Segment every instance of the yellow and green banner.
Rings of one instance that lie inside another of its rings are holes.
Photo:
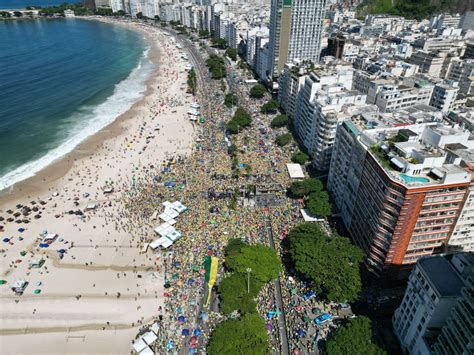
[[[210,301],[212,287],[213,287],[216,281],[218,266],[218,258],[213,256],[207,256],[205,259],[204,265],[205,271],[205,281],[207,282],[208,286],[208,292],[207,299],[205,305],[207,307]]]

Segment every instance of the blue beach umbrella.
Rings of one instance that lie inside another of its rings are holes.
[[[18,232],[22,233],[23,231],[24,233],[25,229],[21,227],[19,229],[18,227]]]
[[[202,332],[200,332],[202,331],[198,328],[194,330],[194,335],[196,336],[200,336]]]
[[[183,323],[185,321],[185,317],[183,316],[179,316],[178,319],[179,322]]]
[[[4,237],[3,242],[7,243],[11,240],[9,238],[5,238]]]
[[[195,280],[191,278],[191,279],[188,280],[188,285],[193,285],[194,281]]]
[[[304,330],[300,329],[297,331],[298,336],[300,337],[304,337],[306,334]]]
[[[189,329],[186,328],[182,330],[182,336],[188,336],[189,334]]]

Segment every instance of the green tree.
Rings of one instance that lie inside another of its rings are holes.
[[[261,107],[261,113],[269,114],[273,114],[276,113],[279,107],[279,105],[278,101],[271,99]]]
[[[225,95],[224,104],[226,107],[230,108],[238,104],[237,96],[233,93],[229,93]]]
[[[210,34],[209,35],[209,31],[205,30],[200,30],[198,33],[199,38],[208,38]]]
[[[321,217],[327,217],[331,215],[332,208],[327,191],[317,191],[319,192],[314,192],[309,195],[306,201],[306,207],[310,212],[313,215]]]
[[[291,160],[295,163],[304,165],[309,159],[309,156],[305,153],[301,151],[300,151],[293,153]]]
[[[233,238],[229,239],[225,250],[225,254],[226,256],[230,254],[240,253],[241,249],[246,246],[248,246],[249,245],[242,240],[243,239],[237,238]]]
[[[233,60],[234,61],[238,60],[237,59],[237,50],[233,48],[228,48],[225,53],[226,55],[227,56]]]
[[[265,87],[261,84],[257,84],[253,86],[250,91],[250,97],[255,98],[260,98],[264,97],[266,91]]]
[[[349,239],[335,235],[329,236],[321,230],[318,224],[314,223],[303,223],[292,229],[286,239],[289,254],[296,270],[306,278],[310,280],[313,288],[317,290],[329,301],[344,302],[357,300],[361,288],[361,281],[359,268],[363,257],[362,251],[357,247],[351,244]]]
[[[263,355],[268,353],[268,336],[265,328],[265,324],[258,314],[253,313],[245,315],[239,319],[235,320],[227,320],[217,325],[212,333],[207,351],[211,355],[234,354],[248,354]]]
[[[226,258],[226,265],[230,270],[241,273],[246,274],[249,267],[251,270],[251,274],[259,281],[265,283],[277,278],[282,268],[280,260],[274,249],[263,245],[251,245],[242,247],[239,253],[229,254]]]
[[[289,133],[286,134],[278,135],[275,141],[277,145],[282,147],[290,143],[292,138],[292,135]]]
[[[385,351],[372,342],[372,331],[371,322],[369,318],[363,316],[359,316],[356,318],[350,319],[346,324],[338,328],[333,336],[326,342],[326,350],[328,355],[364,354],[365,355],[382,355],[387,353]]]
[[[6,18],[10,18],[11,16],[12,15],[8,12],[4,11],[0,11],[0,17]]]
[[[250,273],[250,278],[245,274],[234,272],[222,280],[219,285],[218,290],[221,296],[221,300],[220,307],[224,314],[229,314],[236,310],[238,310],[240,314],[249,313],[253,313],[256,309],[256,305],[254,301],[263,285],[263,283],[258,280]]]
[[[18,11],[14,11],[13,14],[15,17],[19,17],[18,18],[23,16],[23,13]]]
[[[314,192],[318,192],[323,190],[323,185],[321,181],[317,179],[313,178],[309,178],[300,181],[296,181],[291,184],[288,191],[291,196],[298,197],[302,197],[310,194]]]
[[[211,43],[215,46],[219,48],[224,49],[227,47],[227,43],[225,39],[219,38],[213,38],[212,40],[211,38]]]
[[[226,76],[226,71],[225,62],[223,58],[219,56],[213,54],[207,59],[206,63],[211,73],[212,78],[215,79],[220,79]]]
[[[238,107],[235,113],[233,118],[227,123],[226,127],[228,131],[232,134],[237,134],[242,129],[251,125],[252,121],[252,119],[250,115],[246,110],[241,107]]]
[[[188,87],[192,94],[194,95],[196,94],[197,82],[197,78],[196,73],[194,69],[191,69],[188,73],[188,77],[187,81]]]
[[[271,121],[271,127],[274,128],[278,128],[283,127],[287,125],[289,121],[288,116],[284,114],[281,114],[277,116]]]
[[[138,12],[137,14],[136,12],[136,16],[138,19],[142,19],[144,17],[142,12]]]

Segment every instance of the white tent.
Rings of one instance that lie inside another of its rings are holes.
[[[314,216],[306,209],[302,209],[300,210],[303,218],[305,222],[319,222],[324,221],[324,219],[316,216]]]
[[[162,247],[166,249],[167,248],[173,244],[173,243],[170,239],[163,237],[163,241],[161,245]]]
[[[143,350],[148,347],[146,343],[140,338],[134,342],[133,347],[133,348],[136,353],[140,353]]]
[[[148,331],[150,332],[145,333],[142,337],[146,344],[151,345],[159,338],[156,335],[153,331]]]
[[[151,348],[147,346],[138,354],[141,355],[153,355],[155,354]]]
[[[164,236],[167,234],[173,232],[171,231],[175,231],[175,228],[173,227],[168,223],[164,223],[162,224],[156,228],[155,227],[155,232],[160,235],[163,236]]]
[[[166,237],[167,238],[174,242],[175,241],[181,238],[182,236],[183,235],[179,232],[175,230],[175,231],[172,232],[167,234]]]
[[[304,179],[305,176],[300,164],[286,164],[290,178],[293,179]]]
[[[164,212],[158,216],[165,222],[170,224],[171,225],[175,223],[170,223],[168,222],[174,220],[174,218],[166,213]]]
[[[179,212],[177,212],[174,208],[173,209],[171,205],[170,207],[166,207],[164,213],[168,215],[169,216],[174,219],[175,218],[179,216]]]
[[[172,208],[177,211],[177,212],[181,214],[182,213],[186,211],[187,211],[187,207],[184,205],[179,201],[175,201],[172,205]]]
[[[160,328],[159,324],[156,322],[154,323],[153,323],[150,329],[156,334],[157,334]]]
[[[163,202],[162,204],[165,208],[172,205],[172,203],[168,201]]]

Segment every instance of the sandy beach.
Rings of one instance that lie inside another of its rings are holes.
[[[141,251],[144,241],[152,237],[153,230],[130,220],[124,209],[123,190],[131,185],[139,191],[140,177],[167,158],[187,155],[191,152],[195,138],[193,126],[186,115],[193,98],[186,93],[186,62],[179,58],[179,52],[172,40],[154,29],[136,24],[128,24],[143,33],[151,44],[149,57],[156,67],[142,99],[114,122],[84,142],[71,153],[43,170],[34,177],[17,184],[11,190],[0,193],[0,216],[4,218],[1,231],[0,278],[7,283],[0,286],[0,347],[2,354],[105,353],[113,354],[130,353],[132,341],[141,325],[150,322],[160,314],[163,303],[163,274],[159,253]],[[42,231],[58,235],[48,248],[39,248]],[[22,296],[15,295],[11,287],[16,280],[24,280],[29,283]],[[6,222],[8,218],[28,219],[29,223]],[[45,262],[40,268],[30,267],[30,263],[41,260]]]

